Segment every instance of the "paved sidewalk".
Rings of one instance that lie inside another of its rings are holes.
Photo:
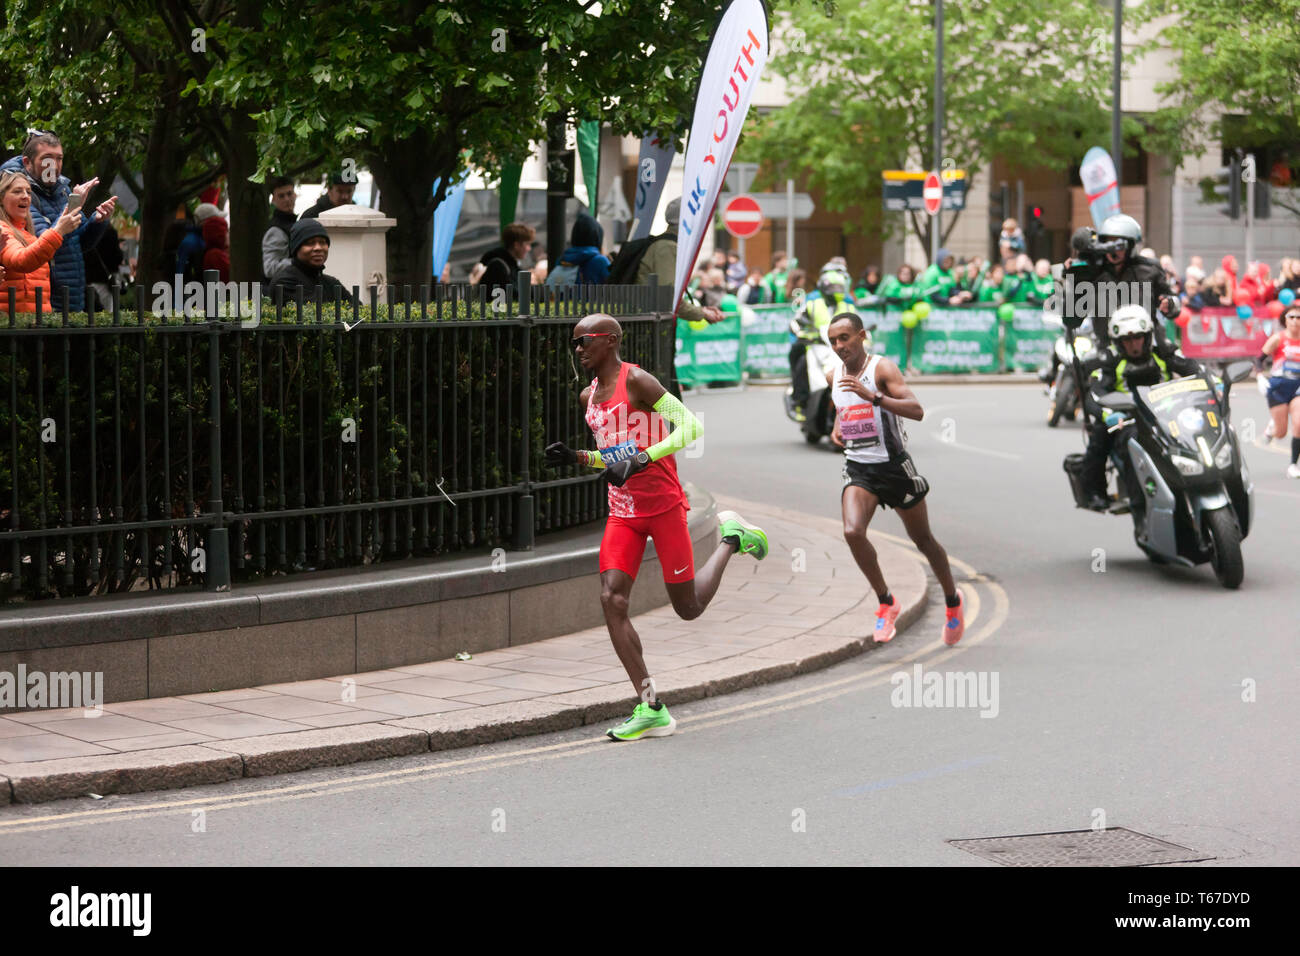
[[[107,704],[101,717],[87,718],[81,709],[24,712],[0,718],[0,803],[171,788],[452,748],[615,720],[628,714],[637,697],[614,652],[604,627],[476,655],[470,662],[442,661],[373,672],[221,692]],[[724,693],[825,667],[864,651],[877,604],[845,545],[835,520],[718,497],[719,508],[734,508],[767,531],[773,548],[764,562],[739,554],[730,562],[716,597],[701,619],[680,620],[669,605],[633,618],[660,695],[670,704]],[[903,605],[900,628],[920,616],[925,600],[926,573],[915,555],[879,538],[874,542],[893,592]],[[657,576],[638,581],[637,587],[663,587]]]

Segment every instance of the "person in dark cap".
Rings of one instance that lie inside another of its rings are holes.
[[[330,173],[328,181],[328,188],[314,204],[302,213],[300,220],[316,218],[321,212],[346,204],[352,204],[356,185],[356,177],[354,173],[338,170]]]
[[[608,279],[610,272],[610,260],[601,253],[603,229],[594,217],[586,213],[579,213],[573,226],[569,246],[564,250],[558,267],[551,269],[545,283],[551,286],[577,284],[604,284]]]
[[[299,288],[303,290],[304,300],[313,300],[318,289],[323,289],[327,300],[333,295],[334,289],[343,287],[340,281],[324,272],[330,241],[326,228],[317,219],[300,219],[290,230],[289,249],[292,262],[277,271],[271,282],[267,295],[274,299],[280,289],[284,289],[284,301],[288,302],[296,298]]]

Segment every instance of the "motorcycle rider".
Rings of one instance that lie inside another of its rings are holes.
[[[1093,373],[1092,393],[1095,398],[1112,391],[1126,392],[1138,385],[1152,385],[1175,377],[1201,374],[1201,365],[1174,350],[1162,355],[1154,341],[1154,324],[1148,311],[1141,304],[1129,304],[1118,308],[1105,324],[1112,347],[1099,352],[1098,367]],[[1081,470],[1081,477],[1089,509],[1097,511],[1107,511],[1105,464],[1115,440],[1098,406],[1090,405],[1093,410],[1089,427],[1089,438]]]
[[[833,316],[842,312],[856,312],[852,298],[849,292],[851,281],[847,270],[841,268],[837,259],[831,259],[823,268],[819,277],[816,293],[807,299],[801,313],[815,331],[820,333],[830,325]],[[798,337],[791,347],[789,356],[792,378],[792,397],[796,418],[801,422],[806,419],[804,409],[809,397],[809,387],[807,379],[806,344],[804,339]]]
[[[1141,302],[1171,318],[1180,311],[1180,303],[1169,287],[1166,274],[1159,261],[1134,254],[1142,240],[1141,226],[1130,216],[1118,213],[1104,220],[1094,240],[1079,229],[1071,241],[1078,257],[1067,265],[1066,271],[1071,278],[1075,302],[1066,304],[1073,309],[1085,287],[1091,289],[1094,309],[1076,309],[1071,315],[1087,314],[1094,316],[1099,349],[1108,345],[1109,307]],[[1163,328],[1154,323],[1154,347],[1165,361],[1176,351],[1165,335]]]

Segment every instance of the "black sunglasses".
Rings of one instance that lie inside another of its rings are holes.
[[[612,337],[616,333],[588,333],[572,339],[572,347],[576,349],[577,347],[587,348],[589,344],[589,339],[600,336],[608,336]]]

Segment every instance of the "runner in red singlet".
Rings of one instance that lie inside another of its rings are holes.
[[[686,621],[698,617],[713,598],[730,557],[738,551],[763,559],[769,547],[765,533],[730,511],[720,512],[721,541],[699,574],[695,574],[692,544],[687,528],[687,500],[678,478],[673,453],[687,446],[702,430],[698,420],[649,373],[619,356],[622,327],[609,315],[593,314],[575,326],[573,344],[581,366],[596,375],[581,395],[586,421],[595,438],[598,451],[573,450],[558,442],[546,447],[547,464],[554,467],[577,464],[599,469],[607,482],[610,512],[600,550],[601,603],[612,643],[641,700],[631,718],[607,732],[612,739],[629,740],[672,734],[676,723],[658,697],[644,661],[641,642],[629,619],[629,595],[643,556],[647,537],[653,537],[668,593],[676,613]],[[666,422],[676,426],[670,434]]]
[[[1286,473],[1290,478],[1300,478],[1300,372],[1300,300],[1285,308],[1279,330],[1269,337],[1262,347],[1262,358],[1271,365],[1266,396],[1270,412],[1273,435],[1279,439],[1287,433],[1288,419],[1291,426],[1291,462]]]

